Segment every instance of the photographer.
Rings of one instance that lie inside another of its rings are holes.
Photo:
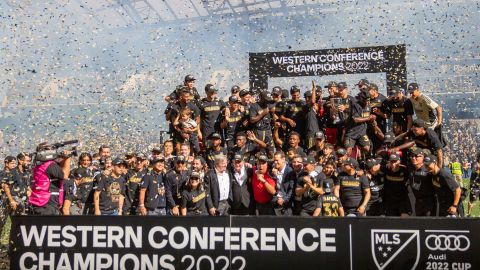
[[[58,155],[55,146],[42,143],[37,146],[36,163],[33,169],[32,192],[29,201],[32,207],[32,211],[34,215],[60,215],[60,208],[63,204],[63,181],[68,179],[70,173],[71,155],[71,151],[64,150],[62,154]]]

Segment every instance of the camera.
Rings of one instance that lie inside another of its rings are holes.
[[[77,148],[78,140],[70,140],[72,141],[67,141],[51,144],[41,144],[38,148],[37,146],[37,151],[34,153],[35,157],[35,161],[45,162],[46,161],[54,160],[58,158],[66,158],[72,156],[78,156]],[[71,154],[67,156],[66,157],[63,153],[63,147],[69,145],[73,145],[71,144],[75,145],[70,148]]]

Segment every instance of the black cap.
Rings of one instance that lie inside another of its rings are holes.
[[[338,85],[337,82],[333,81],[330,81],[326,86],[325,84],[325,88],[328,88],[333,87]]]
[[[191,81],[195,81],[196,80],[193,75],[188,74],[188,75],[185,76],[184,81],[185,82]]]
[[[425,157],[424,160],[424,164],[427,165],[431,164],[432,163],[437,163],[438,161],[436,156],[432,155],[429,155]]]
[[[408,92],[410,92],[410,93],[417,89],[419,89],[419,85],[416,83],[410,83],[408,86]]]
[[[240,102],[239,98],[235,95],[233,95],[229,97],[229,102],[235,103],[239,103]]]
[[[298,85],[293,85],[290,89],[290,93],[299,92],[301,91],[300,87],[296,86]]]
[[[115,158],[114,160],[113,158],[112,165],[126,165],[126,164],[125,160],[124,160],[120,158]]]
[[[236,138],[239,137],[246,137],[246,133],[243,131],[239,131],[235,136]]]
[[[233,160],[238,161],[243,161],[243,156],[240,154],[235,154]]]
[[[205,92],[208,93],[214,92],[218,92],[218,91],[214,86],[213,84],[207,84],[205,87]]]
[[[389,157],[389,161],[398,161],[400,160],[400,156],[399,155],[394,153],[395,154],[391,154]]]
[[[426,125],[425,121],[421,120],[423,119],[418,118],[413,121],[413,125],[411,126],[418,127],[425,127]]]
[[[7,156],[6,158],[5,156],[4,162],[11,162],[16,160],[16,158],[12,156]]]
[[[179,93],[181,94],[185,93],[189,93],[189,94],[191,93],[189,89],[187,88],[189,87],[183,86],[179,89]]]
[[[350,157],[348,158],[344,161],[343,162],[344,165],[348,165],[354,167],[354,168],[358,168],[359,165],[357,160],[353,158]]]
[[[79,178],[84,178],[89,176],[89,174],[86,168],[78,168],[76,169],[75,169],[72,175],[73,175],[73,177],[78,179]]]
[[[367,160],[365,164],[368,170],[369,169],[370,169],[379,164],[380,164],[378,160],[374,158],[371,158],[367,159]]]
[[[276,87],[273,87],[272,91],[272,95],[277,95],[281,96],[282,94],[282,89],[278,86],[274,86]]]
[[[304,93],[304,97],[312,97],[312,92],[311,91],[307,91]]]
[[[370,84],[368,84],[368,89],[371,90],[369,89],[373,89],[377,91],[378,91],[378,86],[376,84],[372,83]]]
[[[395,86],[392,87],[390,91],[391,94],[403,93],[403,91],[400,87],[395,85]]]
[[[240,87],[237,85],[235,85],[231,87],[231,93],[233,94],[239,92],[240,92]]]
[[[137,154],[135,153],[126,153],[125,155],[125,159],[130,159],[137,156]]]
[[[157,163],[158,162],[165,162],[165,159],[162,157],[158,158],[155,158],[150,161],[150,164],[153,165]]]
[[[345,82],[341,82],[337,84],[338,89],[341,90],[347,88],[348,88],[347,83]]]
[[[315,138],[318,139],[325,139],[325,136],[323,132],[321,131],[319,131],[315,133]]]
[[[311,156],[307,156],[306,158],[305,156],[303,163],[306,164],[315,164],[316,162],[316,160]]]
[[[425,156],[425,154],[422,148],[416,147],[412,147],[411,149],[410,147],[411,154],[416,155],[420,155]]]
[[[210,135],[210,139],[221,139],[221,135],[220,134],[215,132],[216,133],[214,133]]]
[[[261,161],[268,162],[268,157],[266,155],[262,154],[260,156],[259,154],[258,160]]]
[[[337,155],[339,156],[343,156],[347,154],[347,150],[343,148],[339,148],[336,152]]]
[[[150,151],[153,152],[157,152],[161,153],[162,151],[163,150],[159,147],[155,147]]]
[[[239,94],[241,97],[245,96],[250,94],[251,96],[251,92],[250,91],[246,89],[242,89]]]
[[[361,79],[357,84],[358,86],[362,86],[364,85],[368,86],[370,84],[368,80],[365,78],[363,79]]]
[[[148,159],[146,155],[142,153],[138,154],[136,157],[137,159],[146,160]]]
[[[384,138],[383,142],[386,143],[391,143],[395,141],[395,135],[391,132],[387,132],[384,137]]]
[[[191,172],[191,173],[189,178],[192,179],[193,178],[200,179],[200,174],[198,172],[195,171]]]
[[[182,156],[184,155],[180,155],[175,158],[175,163],[185,163],[187,161],[186,157]]]
[[[269,92],[265,91],[263,91],[260,95],[262,100],[269,102],[273,100],[271,94]]]

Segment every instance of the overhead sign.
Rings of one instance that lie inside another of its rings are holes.
[[[393,46],[384,46],[366,47],[314,50],[250,53],[250,65],[249,69],[250,83],[250,87],[257,90],[268,89],[268,78],[281,77],[318,76],[345,74],[376,73],[386,73],[387,86],[388,90],[395,85],[405,89],[407,85],[406,70],[406,50],[405,45],[395,45]]]
[[[480,269],[480,259],[477,254],[480,249],[480,236],[476,231],[480,224],[480,220],[466,219],[403,219],[355,218],[243,217],[234,216],[213,218],[203,217],[100,217],[88,216],[66,217],[30,217],[18,216],[13,218],[10,253],[11,269],[298,269],[305,269],[320,266],[330,269]]]

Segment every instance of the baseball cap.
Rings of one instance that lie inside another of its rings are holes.
[[[370,100],[371,96],[369,93],[370,92],[364,91],[362,91],[358,96],[360,99],[365,100]]]
[[[390,91],[392,94],[403,93],[403,91],[400,87],[395,85],[395,86],[392,87]]]
[[[147,160],[148,159],[145,154],[141,153],[136,156],[138,158],[136,159]]]
[[[112,165],[126,165],[126,163],[123,159],[119,158],[115,158],[114,160],[113,158]]]
[[[416,155],[420,155],[425,156],[425,154],[422,148],[416,147],[412,147],[411,149],[410,147],[411,154]]]
[[[236,93],[240,91],[240,87],[237,85],[235,85],[231,87],[231,92],[232,94]]]
[[[152,165],[157,163],[158,162],[165,162],[165,159],[162,157],[158,158],[155,158],[150,161],[151,166]]]
[[[88,172],[86,168],[77,168],[73,173],[73,177],[76,178],[84,178],[89,176]]]
[[[410,93],[419,88],[419,85],[416,83],[410,83],[408,86],[408,92],[410,92]]]
[[[337,86],[337,82],[333,81],[330,81],[326,86],[325,84],[325,88],[328,88]]]
[[[346,89],[348,87],[346,82],[341,82],[337,84],[337,86],[339,90]]]
[[[186,162],[186,158],[184,156],[180,155],[175,158],[175,163],[184,163]]]
[[[312,156],[308,156],[304,158],[304,162],[302,163],[307,164],[315,164],[316,162],[316,161]]]
[[[268,157],[267,156],[262,154],[263,155],[259,155],[258,160],[261,161],[268,162]]]
[[[400,156],[396,154],[391,154],[389,157],[389,161],[396,161],[400,160]]]
[[[342,148],[339,148],[336,152],[337,155],[339,156],[343,156],[347,154],[347,153],[346,149]]]
[[[436,156],[432,155],[429,155],[425,157],[424,160],[424,164],[427,165],[431,164],[432,163],[437,163],[438,161]]]
[[[238,161],[242,161],[243,160],[243,156],[240,154],[235,154],[233,160]]]
[[[218,133],[213,133],[212,135],[211,133],[210,139],[221,139],[221,135]]]
[[[281,96],[282,92],[282,89],[278,86],[274,86],[276,87],[273,87],[272,91],[272,95],[277,95]]]
[[[195,178],[200,179],[200,174],[198,172],[194,171],[190,174],[190,178],[189,176],[190,179]]]
[[[380,164],[378,160],[374,158],[371,158],[367,159],[367,160],[365,164],[368,170],[369,169],[370,169],[379,164]]]
[[[186,82],[191,81],[195,81],[196,80],[193,75],[189,74],[185,76],[184,81]]]
[[[301,91],[300,87],[296,86],[298,85],[293,85],[290,89],[290,93],[296,92],[300,92]]]
[[[312,96],[312,92],[311,91],[307,91],[304,93],[304,97],[311,97]]]
[[[233,95],[229,97],[229,102],[236,103],[237,103],[239,102],[239,98],[235,95]]]
[[[250,91],[246,89],[242,89],[239,94],[241,97],[245,96],[250,94],[251,96],[251,92]]]
[[[391,132],[387,132],[384,137],[384,138],[383,142],[386,143],[391,143],[395,141],[395,135]]]
[[[324,133],[321,131],[315,133],[315,138],[318,139],[324,139],[325,137]]]
[[[155,147],[150,151],[153,152],[160,152],[158,153],[162,152],[162,149],[159,147]]]
[[[370,84],[368,80],[366,78],[359,80],[360,81],[356,84],[359,86],[367,85],[368,86]]]
[[[271,94],[269,92],[265,91],[264,90],[261,94],[261,99],[266,100],[264,101],[268,101],[268,102],[273,100]]]
[[[214,86],[213,84],[207,84],[205,87],[205,92],[207,93],[218,92],[218,91]]]
[[[348,165],[354,167],[354,168],[358,168],[359,165],[357,160],[353,158],[350,157],[348,158],[344,161],[343,162],[344,165]]]

